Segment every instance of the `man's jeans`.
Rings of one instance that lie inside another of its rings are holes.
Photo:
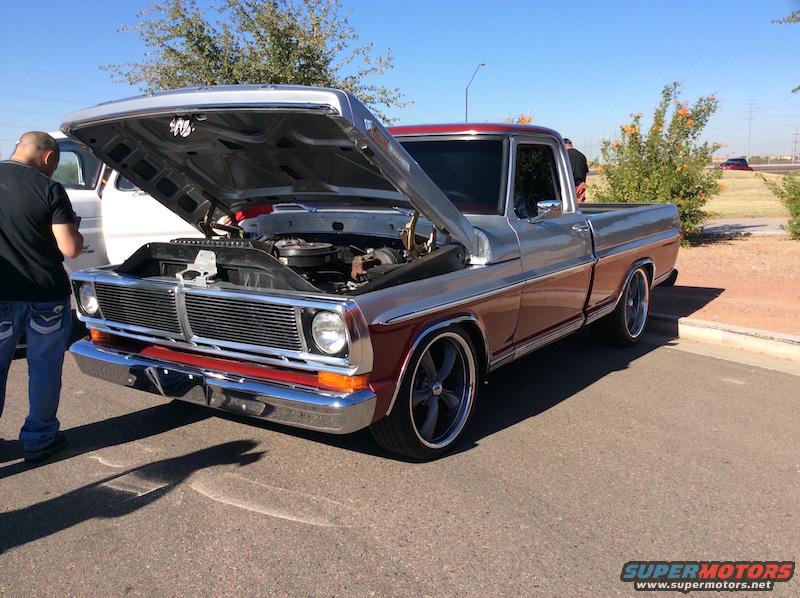
[[[29,380],[29,414],[19,434],[26,455],[34,455],[51,443],[60,425],[56,416],[59,401],[64,354],[70,339],[72,323],[72,316],[69,299],[50,302],[0,302],[0,415],[2,415],[8,371],[18,342],[24,333],[27,339],[27,356]]]

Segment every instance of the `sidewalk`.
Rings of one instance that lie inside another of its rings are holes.
[[[785,236],[745,236],[741,237],[709,237],[701,245],[680,250],[677,263],[679,274],[675,287],[655,287],[652,300],[653,327],[662,332],[685,336],[691,335],[696,340],[762,352],[772,344],[776,355],[800,359],[800,242],[790,240]]]
[[[787,235],[786,228],[788,224],[788,218],[762,217],[757,218],[737,218],[739,219],[727,218],[709,220],[703,227],[703,234],[717,236],[727,236],[739,234],[762,235]]]

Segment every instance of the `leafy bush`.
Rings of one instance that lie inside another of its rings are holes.
[[[766,178],[762,174],[761,176],[770,191],[783,201],[787,208],[790,214],[789,227],[789,233],[792,239],[800,240],[800,177],[794,174],[785,176],[780,182]]]
[[[678,207],[682,232],[686,235],[697,234],[707,215],[702,208],[709,198],[720,191],[719,180],[721,173],[718,169],[707,169],[712,155],[720,146],[712,143],[699,143],[699,137],[710,117],[717,110],[718,102],[714,96],[701,97],[691,107],[678,99],[680,85],[676,82],[663,88],[661,101],[655,109],[651,126],[645,135],[641,129],[642,114],[634,114],[630,123],[620,127],[620,140],[604,140],[601,148],[602,156],[600,168],[606,179],[594,195],[597,200],[606,202],[673,203]]]

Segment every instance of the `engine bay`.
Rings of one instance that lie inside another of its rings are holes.
[[[144,278],[179,278],[182,283],[212,287],[231,287],[268,290],[284,290],[345,295],[355,295],[452,271],[466,267],[465,250],[459,245],[435,246],[434,237],[427,239],[415,236],[412,243],[403,229],[395,239],[352,234],[320,233],[287,236],[277,235],[262,236],[256,239],[227,237],[176,239],[168,243],[150,243],[142,247],[115,270],[119,273]]]

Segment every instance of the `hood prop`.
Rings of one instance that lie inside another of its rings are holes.
[[[436,227],[432,227],[431,236],[427,243],[418,243],[416,239],[416,228],[420,215],[419,211],[415,210],[411,219],[406,226],[399,230],[398,232],[408,257],[414,259],[418,258],[428,253],[434,248],[436,240]]]
[[[224,204],[206,192],[201,193],[205,199],[209,201],[209,207],[203,219],[196,224],[207,238],[213,237],[215,229],[223,230],[228,233],[234,238],[243,238],[243,228],[237,224],[234,212]],[[228,216],[232,224],[228,225],[215,222],[213,218],[216,209],[218,209],[224,214]]]

